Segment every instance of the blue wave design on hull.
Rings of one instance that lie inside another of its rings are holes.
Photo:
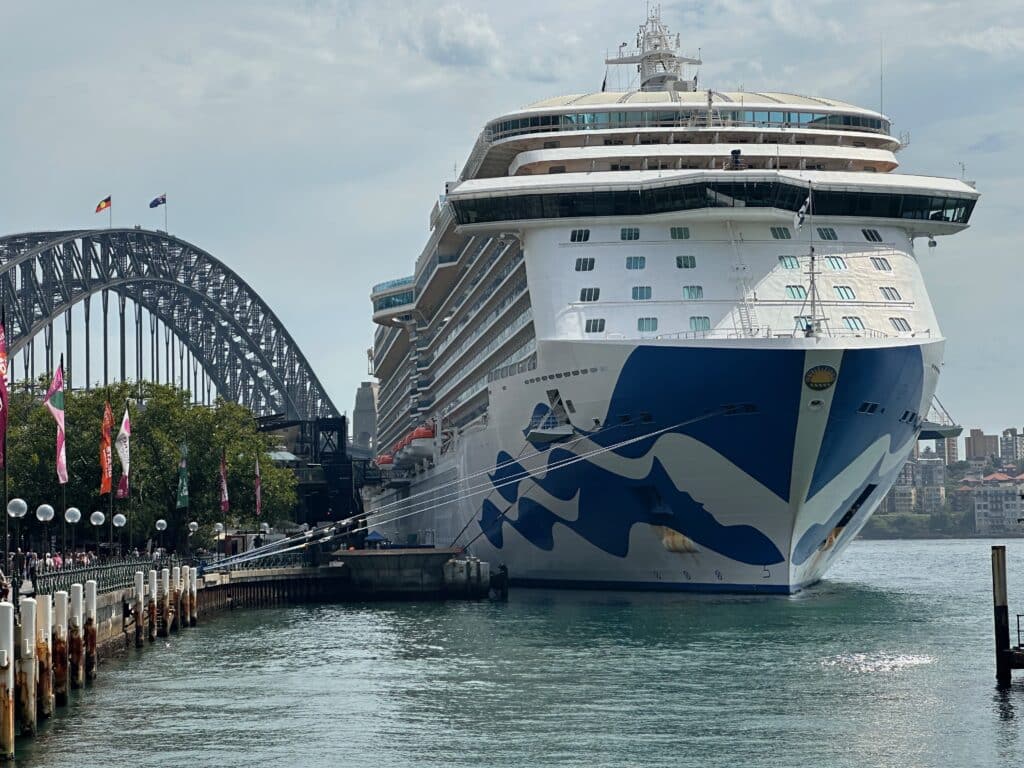
[[[578,517],[574,520],[561,517],[531,498],[518,498],[517,515],[512,519],[490,500],[483,501],[479,524],[485,536],[497,550],[504,546],[503,528],[506,523],[538,548],[548,551],[554,549],[554,525],[562,525],[609,554],[623,558],[628,555],[630,530],[638,523],[663,526],[686,536],[699,545],[737,561],[753,565],[769,565],[784,562],[784,556],[765,534],[749,525],[723,525],[687,493],[677,489],[659,459],[655,458],[647,477],[636,479],[623,477],[585,460],[575,463],[570,471],[552,471],[545,477],[513,482],[497,490],[510,505],[516,504],[520,486],[524,483],[535,484],[551,496],[567,502],[577,496]],[[504,466],[490,478],[495,485],[527,470],[506,453],[501,451],[497,462]],[[548,466],[576,456],[565,449],[553,449],[548,456]]]

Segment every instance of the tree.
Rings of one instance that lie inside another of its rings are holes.
[[[289,518],[296,504],[295,479],[292,471],[272,465],[265,453],[272,447],[269,437],[257,431],[252,415],[244,407],[218,399],[214,408],[188,404],[188,393],[168,385],[142,383],[142,399],[137,399],[138,385],[118,384],[106,389],[68,392],[66,400],[68,483],[62,490],[55,475],[55,424],[36,393],[21,391],[11,393],[8,445],[10,497],[20,496],[28,502],[30,511],[22,525],[35,536],[42,534],[33,514],[38,503],[51,503],[58,512],[49,532],[59,537],[65,507],[75,506],[83,510],[77,533],[78,542],[96,541],[88,519],[94,509],[108,516],[100,537],[105,542],[109,535],[111,505],[108,495],[100,496],[99,442],[104,401],[109,398],[115,417],[114,436],[127,402],[132,424],[130,478],[130,499],[113,501],[113,512],[125,514],[129,521],[122,533],[126,547],[141,547],[156,536],[155,521],[163,517],[168,523],[163,545],[183,552],[189,545],[187,523],[195,520],[201,527],[192,544],[207,546],[211,543],[213,523],[256,527],[254,481],[256,460],[260,457],[263,519],[272,524]],[[176,509],[180,447],[188,445],[189,509]],[[230,515],[220,513],[220,464],[222,453],[227,460]],[[121,472],[115,452],[114,485]]]

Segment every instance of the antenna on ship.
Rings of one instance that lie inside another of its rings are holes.
[[[678,54],[680,40],[678,34],[672,35],[667,26],[661,20],[661,9],[659,5],[648,9],[647,21],[639,29],[636,40],[636,51],[628,55],[623,54],[624,43],[620,48],[618,56],[604,60],[607,65],[636,65],[640,74],[639,91],[692,91],[696,89],[696,81],[683,77],[683,65],[702,65],[700,58],[683,57]]]
[[[805,336],[809,338],[818,338],[820,334],[819,329],[818,305],[820,301],[816,281],[817,272],[816,263],[816,252],[814,244],[813,209],[813,182],[809,182],[808,197],[794,216],[794,225],[798,232],[803,228],[805,216],[810,217],[809,227],[809,276],[808,298],[804,305],[809,301],[810,318],[804,329]]]

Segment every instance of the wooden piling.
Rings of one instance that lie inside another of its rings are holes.
[[[191,611],[190,604],[190,591],[189,587],[190,581],[190,566],[182,566],[181,571],[181,583],[180,587],[181,603],[181,614],[179,626],[183,629],[190,625],[190,615]]]
[[[9,602],[0,602],[0,759],[5,762],[13,761],[15,752],[15,678],[14,605]]]
[[[54,623],[52,637],[53,654],[52,658],[54,698],[56,706],[66,706],[68,702],[68,629],[69,595],[64,591],[57,591],[54,596]]]
[[[197,569],[190,570],[190,584],[189,586],[191,597],[190,601],[191,611],[189,618],[189,622],[192,627],[196,626],[198,621],[198,596]]]
[[[164,568],[161,573],[161,583],[162,587],[161,604],[161,613],[163,621],[158,634],[161,637],[167,637],[169,633],[171,620],[170,605],[170,569]]]
[[[148,639],[150,643],[154,643],[157,635],[157,605],[156,601],[157,591],[157,570],[151,569],[148,574],[148,587],[147,616]]]
[[[20,602],[21,626],[19,635],[20,645],[16,683],[18,694],[18,717],[20,725],[20,735],[25,736],[35,735],[37,728],[37,701],[36,678],[37,669],[36,652],[36,601],[32,598],[22,598]]]
[[[144,646],[145,602],[144,594],[145,590],[145,575],[143,571],[136,571],[134,578],[134,632],[135,648],[141,648]]]
[[[85,675],[87,683],[96,680],[98,659],[97,652],[97,582],[93,580],[88,580],[85,585],[85,613],[84,634],[85,656]]]
[[[997,684],[1001,687],[1010,686],[1012,677],[1011,671],[1010,638],[1006,568],[1006,553],[1005,546],[992,546],[991,551],[994,612],[994,624]]]
[[[68,640],[69,654],[69,671],[70,685],[73,690],[83,688],[85,679],[84,674],[84,634],[83,585],[73,583],[70,596],[71,606]]]
[[[45,718],[52,716],[54,708],[52,654],[52,628],[53,620],[52,599],[51,595],[39,595],[37,597],[36,632],[37,684],[37,709],[38,717]]]
[[[180,614],[180,577],[181,571],[180,567],[176,566],[172,568],[171,575],[172,613],[171,618],[170,631],[177,633]]]

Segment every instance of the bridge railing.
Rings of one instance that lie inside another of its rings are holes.
[[[302,552],[287,552],[285,553],[271,553],[261,556],[256,556],[251,559],[245,559],[243,554],[238,561],[234,559],[223,565],[215,561],[200,563],[201,572],[211,572],[261,570],[277,568],[289,568],[300,567],[308,564],[307,555]]]
[[[36,574],[34,585],[36,594],[52,594],[58,591],[70,591],[72,584],[83,584],[89,580],[95,580],[97,584],[97,592],[102,593],[134,587],[134,574],[140,570],[146,573],[152,569],[172,568],[189,562],[173,555],[157,559],[129,557],[105,561],[94,565],[56,569]]]

